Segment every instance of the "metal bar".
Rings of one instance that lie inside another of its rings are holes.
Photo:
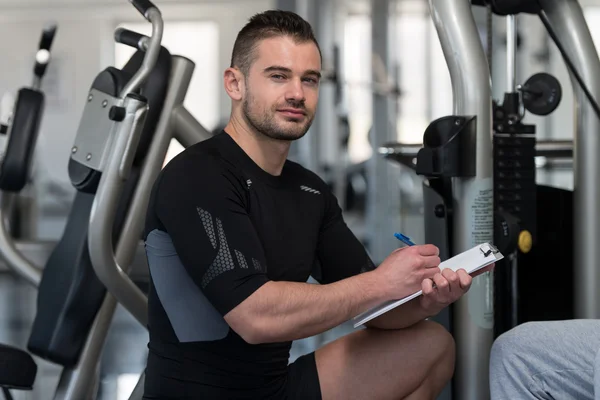
[[[389,233],[400,228],[400,190],[389,190],[396,186],[400,176],[399,169],[379,157],[372,157],[367,162],[367,175],[371,187],[367,194],[366,219],[369,233],[369,249],[376,265],[381,262],[389,255],[390,249],[396,248],[395,238]],[[372,58],[377,59],[384,68],[389,68],[393,59],[390,46],[391,34],[390,18],[394,13],[390,10],[391,4],[395,4],[390,0],[372,0],[371,22],[372,32]],[[381,93],[373,92],[373,121],[370,141],[373,148],[377,148],[381,144],[397,139],[396,121],[397,119],[396,100]],[[380,81],[380,75],[375,67],[373,73],[373,81]]]
[[[32,83],[32,89],[36,90],[40,90],[41,88],[41,77],[35,76],[34,77]]]
[[[453,254],[457,254],[470,248],[479,243],[493,240],[493,157],[491,136],[492,128],[492,103],[489,68],[469,0],[429,0],[431,13],[449,70],[453,89],[454,115],[477,116],[476,150],[476,176],[472,178],[454,178],[452,183],[453,201]],[[486,273],[473,279],[471,290],[453,306],[453,329],[456,342],[456,365],[454,387],[455,398],[463,400],[481,400],[489,398],[489,354],[493,340],[493,289],[492,274]]]
[[[517,46],[517,20],[515,15],[508,15],[506,18],[506,28],[507,50],[507,93],[513,93],[516,89],[516,68]]]
[[[575,137],[574,160],[574,230],[575,318],[600,318],[600,271],[597,261],[600,257],[600,247],[596,242],[600,234],[600,209],[597,202],[600,197],[600,160],[598,156],[600,152],[600,118],[595,112],[584,92],[571,71],[569,71],[575,98],[574,107],[577,118]],[[556,34],[574,66],[596,102],[600,99],[600,61],[581,6],[576,0],[539,0]]]
[[[128,276],[126,270],[129,265],[119,263],[115,256],[112,237],[112,228],[124,182],[127,177],[121,174],[123,161],[130,158],[136,147],[129,145],[144,123],[147,111],[147,104],[135,98],[127,97],[122,105],[126,109],[125,119],[115,126],[115,131],[110,134],[114,136],[108,161],[102,175],[91,212],[88,234],[88,244],[91,261],[97,276],[111,294],[145,327],[147,322],[147,298]],[[140,236],[134,231],[128,231],[125,224],[122,230],[128,234],[122,235],[117,246],[117,251],[123,247],[123,242],[138,241]]]
[[[320,87],[318,110],[317,131],[307,136],[310,163],[306,167],[319,174],[320,164],[319,155],[323,158],[327,164],[331,165],[331,182],[333,182],[334,194],[342,211],[346,208],[346,181],[347,151],[342,148],[342,132],[344,128],[340,117],[342,113],[342,106],[336,94],[340,82],[333,82]],[[316,28],[316,32],[323,54],[323,60],[329,70],[337,69],[337,79],[342,80],[342,72],[336,60],[335,48],[336,42],[336,28],[337,22],[336,13],[337,5],[332,1],[317,0],[311,4],[313,24]]]
[[[573,141],[565,140],[541,140],[536,142],[536,156],[540,156],[558,159],[559,158],[573,158]],[[418,152],[423,146],[419,144],[392,143],[378,147],[378,153],[387,156],[396,156],[410,158],[415,158]]]
[[[126,120],[138,112],[134,100],[127,98],[126,105],[131,104],[133,111],[129,111],[122,126],[115,138],[115,143],[107,169],[103,173],[95,200],[90,221],[89,240],[90,254],[95,271],[99,278],[107,288],[117,299],[143,326],[147,326],[147,298],[132,281],[123,267],[128,268],[128,264],[120,265],[114,257],[112,245],[112,222],[115,215],[118,196],[122,188],[122,182],[119,173],[124,152],[128,142],[128,130],[133,129],[134,122]],[[149,195],[154,182],[162,166],[162,163],[172,137],[172,124],[170,120],[173,109],[183,102],[195,65],[185,57],[173,56],[170,83],[163,109],[152,144],[146,157],[140,178],[123,229],[129,235],[124,235],[117,246],[117,251],[135,248],[140,238]]]
[[[573,158],[573,141],[561,140],[563,141],[551,141],[537,141],[535,149],[536,149],[536,156],[540,156],[554,158]]]
[[[54,395],[54,400],[75,400],[95,398],[95,391],[99,382],[99,365],[102,353],[115,310],[117,303],[113,296],[107,293],[91,327],[77,364],[74,368],[67,368],[63,370]]]
[[[185,148],[189,147],[199,142],[212,137],[212,133],[207,130],[203,125],[198,122],[184,106],[181,104],[173,109],[172,117],[172,121],[175,137],[181,144]]]
[[[134,91],[147,79],[153,69],[160,52],[164,26],[160,11],[154,7],[147,10],[147,19],[152,23],[152,33],[149,46],[140,69],[136,73],[123,89],[119,96],[122,98]]]
[[[540,158],[536,158],[536,168],[541,170],[552,171],[559,171],[557,170],[566,171],[573,170],[573,159],[566,159]]]
[[[141,238],[148,202],[153,185],[159,174],[173,134],[173,125],[170,120],[175,109],[182,104],[188,89],[195,66],[190,60],[179,56],[173,56],[171,77],[168,91],[158,125],[155,132],[155,136],[144,162],[141,175],[123,228],[124,232],[133,233],[118,244],[125,249],[135,249]],[[197,139],[199,131],[195,131]],[[185,119],[188,123],[192,121]],[[130,253],[132,258],[134,253]]]
[[[38,287],[41,279],[41,270],[34,265],[31,261],[24,257],[16,246],[7,229],[6,220],[9,211],[13,200],[16,195],[12,193],[4,192],[0,192],[0,254],[5,261],[7,266],[34,287]]]

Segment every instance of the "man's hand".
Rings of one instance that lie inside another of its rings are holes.
[[[398,299],[409,295],[417,291],[421,288],[423,280],[430,279],[440,272],[439,266],[440,262],[439,249],[433,245],[416,245],[394,250],[373,272],[377,275],[380,280],[380,290],[388,300]]]
[[[434,315],[438,313],[443,309],[457,300],[469,290],[472,282],[472,278],[494,269],[494,263],[474,273],[471,277],[464,269],[460,269],[456,272],[449,269],[444,269],[441,273],[437,273],[433,278],[423,280],[422,285],[423,294],[420,298],[420,306],[430,315]]]

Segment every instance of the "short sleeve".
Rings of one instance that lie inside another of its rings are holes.
[[[266,274],[267,268],[263,247],[247,212],[245,188],[236,176],[226,169],[220,168],[218,162],[204,163],[180,160],[176,165],[168,165],[157,188],[155,207],[157,216],[172,241],[178,256],[191,278],[215,308],[224,316],[269,280]]]
[[[319,271],[312,276],[322,284],[335,282],[368,271],[375,269],[374,264],[362,244],[346,224],[336,198],[330,190],[326,189],[325,209],[324,216],[319,235],[317,250],[317,255],[319,267]]]

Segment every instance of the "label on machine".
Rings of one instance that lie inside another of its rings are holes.
[[[493,178],[486,178],[477,181],[476,186],[473,192],[473,197],[468,201],[471,205],[470,219],[471,221],[470,226],[472,234],[471,237],[471,246],[485,242],[490,241],[493,235]]]
[[[488,242],[493,239],[493,177],[476,180],[471,188],[472,190],[466,200],[471,205],[470,210],[470,217],[471,247],[479,243]],[[493,292],[491,289],[493,285],[493,274],[486,272],[473,279],[472,285],[467,296],[469,313],[474,324],[484,329],[492,329],[494,322],[494,305]],[[484,301],[480,301],[483,297]]]

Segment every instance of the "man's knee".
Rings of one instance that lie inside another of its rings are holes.
[[[423,335],[426,339],[426,345],[430,352],[434,365],[443,365],[444,369],[448,371],[451,376],[453,372],[455,361],[455,342],[453,336],[441,325],[432,321],[422,321],[419,325],[419,329],[423,330]]]

